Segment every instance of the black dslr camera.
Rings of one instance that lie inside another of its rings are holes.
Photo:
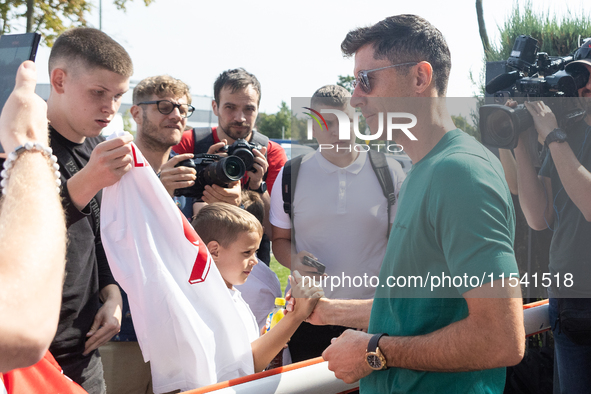
[[[196,169],[196,179],[194,185],[186,188],[175,189],[174,196],[182,196],[194,198],[201,200],[205,186],[215,184],[226,188],[231,182],[239,180],[244,176],[246,169],[244,162],[239,157],[235,156],[222,157],[218,155],[206,154],[197,154],[194,158],[181,161],[175,167],[183,166]]]
[[[246,171],[256,172],[256,170],[253,166],[255,159],[253,152],[253,150],[260,150],[261,146],[257,144],[252,144],[244,139],[237,139],[232,145],[226,146],[226,149],[228,156],[232,156],[239,157],[244,163],[246,167]]]
[[[571,125],[583,119],[586,113],[579,107],[577,98],[579,89],[586,85],[590,75],[584,67],[572,68],[568,73],[564,68],[577,57],[577,52],[574,56],[556,57],[551,57],[546,53],[538,51],[538,41],[529,36],[521,35],[516,40],[510,57],[506,62],[506,72],[491,80],[486,86],[486,92],[494,95],[495,104],[482,105],[479,110],[479,125],[483,143],[495,147],[507,149],[512,149],[517,146],[520,133],[533,125],[533,119],[523,103],[514,108],[503,105],[508,98],[513,98],[518,102],[526,99],[543,97],[548,99],[544,101],[554,113],[561,128],[567,128]]]

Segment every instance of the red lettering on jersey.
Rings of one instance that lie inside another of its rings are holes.
[[[136,151],[136,147],[133,143],[131,146],[134,163],[134,167],[143,167],[147,166],[147,163],[145,162],[139,162],[138,160],[138,156]]]
[[[179,210],[182,219],[184,232],[185,236],[193,245],[198,246],[198,253],[195,260],[189,280],[189,283],[194,284],[205,281],[211,265],[211,258],[206,246],[205,245],[188,221],[182,212]]]

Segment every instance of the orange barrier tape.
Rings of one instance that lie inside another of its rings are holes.
[[[320,363],[324,361],[322,357],[318,357],[312,359],[292,364],[267,371],[261,372],[231,380],[218,383],[204,387],[184,392],[182,394],[203,394],[253,381],[259,379],[275,375]],[[549,302],[547,299],[523,305],[523,310],[525,310],[545,305]],[[535,335],[550,329],[548,328],[543,330],[525,335],[528,336]],[[356,389],[348,391],[342,393],[345,393],[356,390]]]
[[[285,366],[266,371],[265,371],[226,381],[200,388],[184,392],[182,394],[200,394],[207,393],[229,387],[267,377],[297,369],[324,362],[322,357],[315,358],[295,363]]]
[[[537,301],[532,303],[526,304],[523,305],[523,310],[539,306],[544,305],[549,303],[549,300],[547,299],[539,301]]]

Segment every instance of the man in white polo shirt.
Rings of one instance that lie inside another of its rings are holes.
[[[291,208],[295,232],[295,246],[292,242],[292,229],[290,217],[285,211],[282,193],[278,192],[272,193],[271,202],[270,221],[273,227],[273,252],[279,262],[292,270],[308,271],[310,267],[302,267],[301,262],[304,255],[313,256],[326,266],[326,273],[329,279],[324,289],[327,297],[345,299],[373,299],[375,288],[369,284],[369,278],[378,275],[386,249],[387,236],[396,211],[396,202],[391,208],[390,223],[388,223],[388,202],[370,162],[369,155],[362,149],[355,149],[355,134],[351,131],[349,140],[339,140],[339,125],[336,115],[323,113],[326,124],[313,124],[314,136],[319,144],[319,150],[302,158]],[[319,356],[330,343],[331,338],[338,336],[346,328],[338,326],[313,326],[304,322],[289,342],[290,351],[294,362]],[[350,93],[340,86],[328,85],[315,92],[311,101],[312,109],[319,112],[323,109],[335,109],[347,113],[353,120],[353,110],[349,105]],[[387,161],[396,197],[405,176],[400,164],[390,156]],[[337,284],[337,276],[341,285],[331,288],[330,284]],[[278,176],[279,181],[283,178],[283,169]]]

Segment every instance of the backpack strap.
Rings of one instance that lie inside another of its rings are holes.
[[[252,136],[250,141],[248,142],[253,143],[255,143],[267,148],[268,150],[269,138],[261,133],[254,129],[252,131]]]
[[[387,200],[387,213],[388,217],[387,232],[387,239],[389,236],[389,231],[391,215],[391,207],[396,203],[396,197],[393,183],[385,154],[377,151],[369,150],[368,153],[371,165],[382,189],[383,193]]]
[[[201,127],[197,128],[193,128],[194,146],[194,154],[198,154],[207,153],[210,146],[214,144],[213,132],[211,127]]]
[[[284,211],[290,216],[291,226],[292,249],[295,249],[295,233],[293,209],[292,202],[293,204],[293,197],[295,194],[295,189],[300,168],[304,154],[287,161],[284,165],[282,179],[282,192]]]

